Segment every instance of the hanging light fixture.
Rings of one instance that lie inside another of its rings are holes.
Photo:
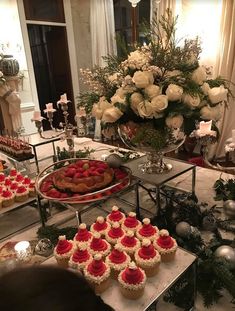
[[[132,7],[136,7],[137,5],[141,0],[127,0],[131,3]]]

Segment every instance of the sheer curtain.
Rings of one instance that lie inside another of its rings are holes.
[[[177,0],[160,0],[162,1],[156,0],[151,0],[151,8],[150,15],[150,19],[151,21],[154,16],[154,13],[157,12],[157,18],[158,18],[165,14],[167,8],[169,8],[172,12],[174,16],[175,14],[176,4]]]
[[[103,66],[104,62],[101,56],[105,56],[109,54],[116,54],[115,28],[114,23],[114,15],[113,0],[90,0],[90,21],[91,31],[92,53],[92,60],[93,66],[96,65]]]

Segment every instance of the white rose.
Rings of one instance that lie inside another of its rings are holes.
[[[125,98],[126,92],[122,87],[121,87],[117,89],[115,94],[124,99]]]
[[[177,116],[170,117],[170,116],[166,118],[165,122],[166,124],[169,128],[173,128],[176,129],[181,127],[183,123],[184,120],[182,115],[175,115]]]
[[[130,103],[130,105],[132,110],[136,113],[138,113],[137,106],[138,108],[139,103],[143,102],[144,100],[143,96],[139,93],[136,92],[132,94],[130,98],[131,105]]]
[[[152,99],[154,97],[159,95],[160,94],[160,90],[161,91],[159,86],[155,85],[152,84],[152,85],[147,86],[144,90],[145,94],[150,98],[148,99]]]
[[[191,77],[194,82],[200,85],[204,84],[203,83],[206,79],[206,72],[204,67],[200,66],[195,70],[193,71],[192,76],[193,77]]]
[[[151,72],[143,71],[136,71],[132,79],[135,84],[137,88],[146,88],[149,84],[153,84],[154,78],[153,79],[153,74]]]
[[[99,100],[99,102],[94,104],[92,110],[92,115],[98,119],[101,120],[103,115],[103,112],[108,108],[112,107],[112,104],[109,103],[103,95]]]
[[[166,90],[166,94],[168,98],[169,101],[176,101],[181,100],[181,99],[183,92],[183,88],[177,85],[173,84],[169,84],[169,85]]]
[[[153,108],[151,102],[150,102],[146,100],[144,101],[142,101],[137,107],[138,112],[140,117],[145,118],[153,118],[153,114],[154,114]]]
[[[128,64],[130,68],[135,69],[139,69],[143,66],[150,61],[149,55],[146,53],[141,52],[140,50],[136,50],[136,51],[130,53],[129,57],[128,55],[127,64]]]
[[[151,102],[153,109],[154,112],[159,113],[160,113],[166,109],[168,105],[168,99],[166,95],[160,95],[155,97],[154,97]]]
[[[212,88],[208,91],[208,95],[211,102],[211,103],[215,104],[220,102],[222,101],[226,101],[227,99],[228,90],[224,88],[224,85],[220,85],[222,86]]]
[[[208,95],[209,89],[210,91],[210,87],[208,83],[204,82],[202,86],[201,87],[202,92],[206,95]]]
[[[114,73],[114,74],[109,76],[108,79],[112,84],[114,82],[115,84],[118,80],[119,74],[118,73]]]
[[[125,98],[120,97],[119,95],[115,94],[115,95],[111,97],[111,101],[113,104],[118,103],[126,104],[125,103]]]
[[[98,119],[101,119],[102,117],[103,111],[99,108],[98,104],[93,104],[92,111],[91,110],[92,116],[93,116]]]
[[[208,105],[206,106],[204,106],[200,111],[201,119],[206,120],[211,120],[218,121],[221,117],[222,113],[221,112],[221,107],[218,106],[220,105],[214,106],[216,107],[212,107]]]
[[[108,108],[112,107],[112,105],[108,102],[104,96],[102,96],[99,101],[98,104],[99,108],[103,110],[101,111],[103,111]]]
[[[199,106],[200,104],[200,98],[198,94],[196,96],[192,96],[188,94],[184,94],[186,95],[183,95],[183,102],[189,106],[191,108],[195,108]]]
[[[103,122],[112,123],[116,122],[123,114],[123,112],[119,109],[118,108],[113,106],[113,107],[106,109],[103,114],[102,119]]]

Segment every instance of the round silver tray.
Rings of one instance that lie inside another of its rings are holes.
[[[80,203],[82,204],[90,202],[94,202],[99,200],[103,200],[107,199],[110,195],[115,194],[126,188],[130,185],[131,177],[131,171],[129,168],[122,166],[117,169],[113,168],[114,172],[114,179],[111,184],[104,188],[96,191],[87,193],[85,194],[73,193],[73,195],[65,198],[59,198],[51,197],[42,191],[41,192],[41,187],[44,182],[50,182],[53,186],[53,175],[59,170],[67,166],[73,162],[80,160],[89,160],[91,159],[71,158],[72,159],[67,159],[56,162],[52,164],[46,168],[41,172],[40,172],[35,181],[35,186],[36,190],[40,196],[46,199],[56,201],[63,203],[72,204],[76,204]],[[125,173],[125,177],[121,179],[117,179],[115,175],[118,169]],[[104,162],[106,161],[98,160],[93,160],[91,161]],[[63,166],[57,169],[54,168],[59,165]],[[61,191],[60,190],[61,194],[66,192]]]

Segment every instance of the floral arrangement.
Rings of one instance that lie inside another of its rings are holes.
[[[231,94],[226,80],[220,77],[212,80],[210,69],[199,65],[199,57],[201,50],[199,39],[185,40],[180,44],[175,35],[177,18],[173,18],[171,12],[167,9],[167,17],[162,16],[159,21],[154,20],[149,28],[145,27],[148,44],[138,47],[123,59],[115,56],[109,56],[104,58],[107,64],[105,67],[96,67],[91,70],[81,70],[84,82],[90,86],[90,91],[80,94],[78,101],[78,107],[84,106],[87,112],[101,120],[104,128],[121,126],[127,129],[129,137],[135,143],[145,143],[156,150],[160,150],[168,145],[176,138],[175,131],[183,128],[184,134],[189,135],[201,120],[213,120],[213,127],[221,116],[221,106],[227,102],[227,97]]]

